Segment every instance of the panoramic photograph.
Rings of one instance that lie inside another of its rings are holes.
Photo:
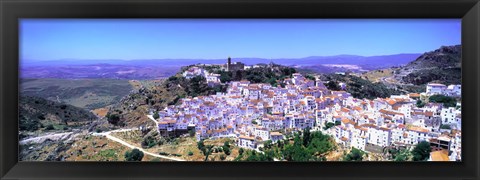
[[[290,162],[319,161],[415,161],[462,161],[461,74],[461,19],[35,19],[23,18],[19,22],[19,161],[136,161],[165,162],[169,161],[224,162],[285,161]]]

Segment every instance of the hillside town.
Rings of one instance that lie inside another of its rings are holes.
[[[273,142],[286,138],[288,134],[309,128],[313,131],[322,131],[332,136],[339,145],[346,148],[353,147],[369,152],[380,152],[385,148],[390,146],[409,148],[422,141],[430,142],[432,149],[431,160],[440,160],[461,161],[461,109],[453,107],[444,107],[439,103],[427,103],[424,107],[420,108],[415,105],[417,100],[425,99],[429,96],[439,94],[457,97],[461,95],[461,85],[428,84],[425,92],[420,94],[414,93],[403,95],[393,95],[388,98],[378,98],[373,100],[353,98],[347,91],[329,91],[321,80],[309,80],[297,72],[290,78],[284,80],[285,87],[273,87],[269,84],[254,84],[247,81],[235,81],[229,82],[227,92],[208,96],[181,99],[180,105],[167,107],[162,111],[158,112],[158,130],[164,136],[173,136],[185,133],[191,130],[195,131],[197,140],[210,138],[231,137],[235,138],[238,146],[251,149],[256,149],[262,146],[262,142],[269,140]],[[212,77],[219,77],[197,67],[193,67],[183,74],[187,79],[196,76],[206,76],[212,83],[220,81]],[[443,129],[440,125],[448,125],[449,129]],[[341,87],[345,88],[344,82]]]
[[[347,91],[330,91],[320,79],[311,80],[298,73],[294,73],[292,77],[284,80],[285,87],[274,87],[270,84],[260,83],[255,84],[245,80],[228,82],[228,90],[224,93],[219,92],[214,95],[182,98],[179,105],[171,105],[158,112],[150,112],[150,118],[154,113],[158,114],[157,122],[158,130],[162,136],[178,136],[195,130],[196,140],[226,137],[234,138],[240,148],[257,149],[267,140],[274,142],[287,138],[293,133],[307,129],[311,131],[321,131],[332,136],[339,145],[345,148],[353,147],[368,152],[381,153],[388,147],[410,148],[420,142],[425,141],[429,142],[432,148],[430,161],[461,161],[461,114],[460,103],[455,107],[445,107],[440,103],[427,103],[422,107],[417,107],[416,102],[420,100],[427,101],[429,96],[440,94],[457,97],[461,96],[461,85],[428,84],[424,93],[413,93],[402,95],[393,95],[388,98],[378,98],[371,100],[353,98]],[[182,74],[186,78],[191,78],[197,76],[204,76],[209,84],[219,84],[218,74],[212,74],[199,67],[192,67]],[[340,86],[345,89],[346,84],[341,82]]]

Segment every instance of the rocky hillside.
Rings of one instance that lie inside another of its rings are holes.
[[[423,54],[414,61],[411,62],[406,65],[405,68],[417,68],[419,69],[424,68],[437,67],[441,68],[456,67],[460,67],[461,65],[461,45],[457,45],[453,46],[443,46],[433,51],[427,52]]]
[[[25,96],[21,96],[19,104],[19,117],[20,119],[19,128],[21,132],[50,131],[63,131],[68,130],[74,128],[86,126],[97,118],[93,114],[83,109],[70,105],[60,103],[44,99],[39,97]]]
[[[436,50],[429,52],[425,53],[415,60],[406,65],[395,72],[396,78],[402,82],[407,84],[422,85],[430,82],[434,82],[448,84],[461,84],[461,45],[456,45],[454,46],[443,46]]]

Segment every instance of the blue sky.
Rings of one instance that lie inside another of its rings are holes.
[[[454,45],[461,44],[461,19],[455,19],[344,19],[312,19],[308,20],[268,19],[206,19],[200,20],[188,19],[23,19],[20,22],[20,55],[22,60],[27,61],[70,59],[155,59],[174,58],[197,59],[222,59],[227,57],[298,58],[312,56],[326,56],[344,54],[370,56],[403,53],[421,53],[436,49],[443,45]]]

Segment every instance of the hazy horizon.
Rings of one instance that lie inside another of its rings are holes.
[[[131,61],[152,60],[221,60],[225,59],[225,60],[229,57],[233,60],[238,59],[238,60],[245,59],[263,59],[267,60],[271,59],[275,60],[276,59],[302,59],[314,57],[337,57],[348,56],[369,57],[385,56],[402,55],[403,55],[424,54],[422,53],[399,53],[395,54],[390,54],[378,55],[366,56],[351,54],[342,54],[326,56],[318,55],[314,55],[303,57],[281,58],[276,58],[254,57],[235,57],[228,56],[224,58],[159,58],[137,59],[117,59],[113,58],[95,59],[88,59],[70,58],[54,59],[38,60],[34,60],[35,62],[56,61],[61,61],[65,60],[68,61],[81,60],[90,61],[94,61],[98,60],[103,61],[117,60],[122,61]],[[33,60],[31,59],[26,59],[29,60]]]

